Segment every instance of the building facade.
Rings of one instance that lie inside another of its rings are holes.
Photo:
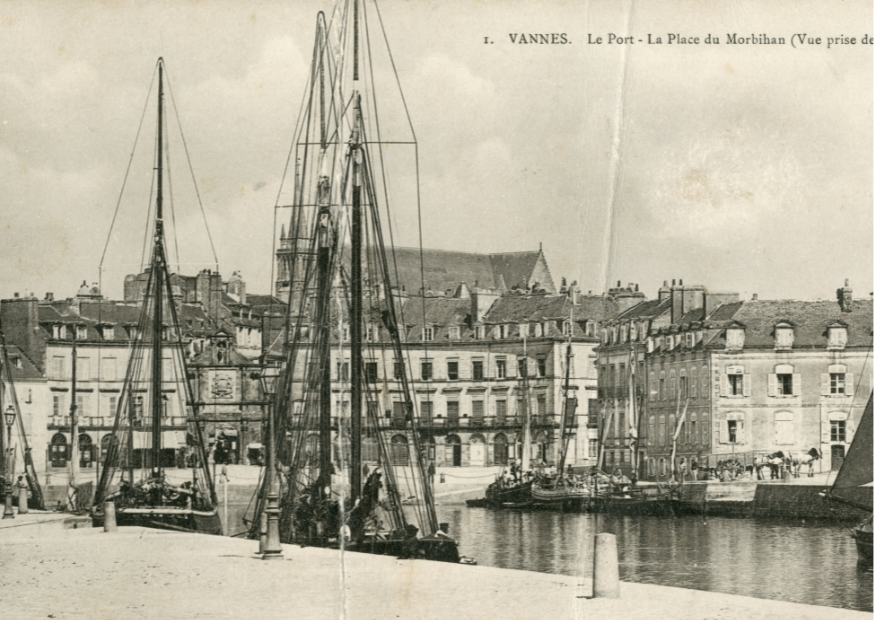
[[[710,293],[702,286],[683,286],[681,282],[662,289],[658,305],[647,302],[620,315],[606,326],[599,349],[599,387],[605,388],[599,400],[599,416],[606,448],[622,444],[621,429],[606,425],[616,385],[625,386],[621,370],[614,372],[609,361],[621,359],[626,349],[645,350],[637,374],[645,379],[640,409],[638,470],[651,479],[670,475],[673,468],[707,470],[721,461],[738,460],[751,465],[753,457],[778,452],[802,454],[815,447],[822,455],[820,466],[825,470],[839,468],[871,391],[872,300],[854,300],[848,284],[838,290],[836,301],[758,300],[739,301],[737,294]],[[610,468],[625,461],[607,457],[604,464]]]

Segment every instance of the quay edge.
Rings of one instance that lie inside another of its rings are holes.
[[[4,565],[18,568],[0,573],[0,588],[17,593],[5,601],[6,612],[16,617],[73,618],[86,606],[95,616],[154,618],[237,618],[244,617],[317,619],[347,617],[359,619],[395,617],[406,618],[474,618],[478,620],[547,617],[561,618],[602,617],[745,620],[816,618],[823,620],[853,620],[870,617],[870,613],[660,586],[622,582],[620,599],[591,599],[591,581],[567,576],[476,566],[464,566],[393,558],[283,545],[284,561],[267,563],[256,560],[257,541],[124,527],[109,535],[97,529],[54,529],[47,535],[28,539],[20,534],[29,527],[0,527],[0,552]],[[337,570],[342,557],[343,571]]]

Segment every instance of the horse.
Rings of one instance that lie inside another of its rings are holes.
[[[800,470],[802,465],[808,465],[808,477],[813,477],[814,473],[813,466],[815,461],[819,460],[821,456],[820,452],[814,447],[804,454],[788,454],[787,459],[788,463],[793,473],[793,476],[797,478],[800,476]]]

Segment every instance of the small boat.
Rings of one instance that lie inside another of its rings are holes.
[[[222,525],[216,508],[217,499],[207,463],[207,456],[185,359],[182,336],[172,289],[165,242],[163,206],[164,178],[164,101],[164,62],[160,57],[157,63],[158,85],[156,159],[156,184],[153,229],[145,232],[152,240],[147,284],[124,383],[118,399],[113,430],[91,511],[94,527],[103,526],[105,519],[105,502],[114,502],[118,526],[131,525],[221,535]],[[169,429],[168,405],[186,414],[190,469],[171,467],[176,449],[164,446],[165,434]]]
[[[531,497],[533,501],[543,504],[565,508],[575,508],[584,509],[588,507],[593,496],[590,488],[585,482],[579,481],[574,477],[564,476],[549,479],[545,478],[535,482],[531,489]]]
[[[860,563],[872,564],[872,499],[871,492],[859,493],[859,488],[865,486],[870,487],[874,479],[874,456],[872,430],[872,395],[869,399],[845,459],[830,490],[825,493],[826,499],[839,502],[853,507],[865,513],[865,516],[860,523],[853,528],[850,533],[855,542]]]

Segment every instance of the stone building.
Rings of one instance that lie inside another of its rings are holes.
[[[753,456],[776,452],[805,453],[813,447],[822,453],[822,469],[839,467],[871,391],[872,300],[853,300],[849,285],[839,288],[835,301],[758,300],[739,301],[737,294],[709,293],[703,286],[685,286],[681,283],[662,287],[658,303],[645,302],[624,312],[606,325],[599,350],[599,413],[605,444],[605,467],[612,468],[627,461],[628,439],[621,424],[603,428],[611,409],[622,405],[618,396],[627,391],[627,379],[619,363],[635,350],[640,384],[639,468],[648,478],[670,474],[672,450],[679,465],[713,468],[720,461],[735,459],[751,464]]]

